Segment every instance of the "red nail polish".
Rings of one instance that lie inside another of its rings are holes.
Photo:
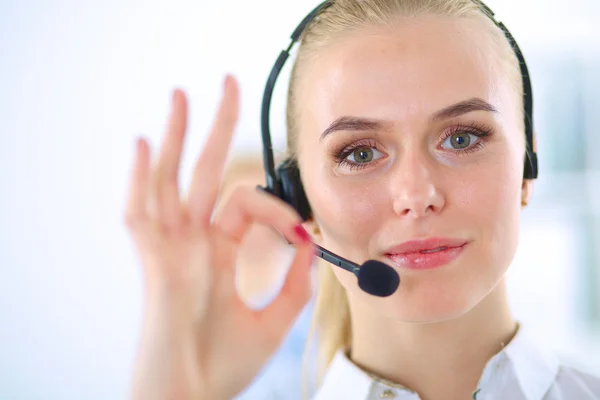
[[[294,227],[295,234],[296,233],[302,240],[303,241],[307,243],[311,241],[311,239],[309,235],[301,224],[299,224]]]

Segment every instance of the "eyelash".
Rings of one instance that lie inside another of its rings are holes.
[[[379,149],[376,141],[372,139],[363,139],[365,140],[360,140],[333,152],[333,156],[337,165],[341,167],[347,167],[350,171],[358,169],[362,169],[368,166],[373,163],[356,163],[348,160],[347,157],[355,151],[355,150],[363,148],[372,148]]]
[[[483,148],[487,138],[493,134],[493,129],[485,125],[476,123],[454,126],[445,132],[441,140],[442,143],[451,136],[457,133],[467,133],[472,135],[478,137],[477,142],[470,146],[464,149],[455,149],[454,152],[460,156],[469,154],[477,151]],[[353,143],[332,152],[333,157],[337,165],[341,167],[347,167],[350,171],[363,169],[373,164],[373,162],[361,163],[357,163],[347,160],[348,156],[358,149],[365,148],[373,148],[379,151],[377,142],[372,139],[364,139]]]

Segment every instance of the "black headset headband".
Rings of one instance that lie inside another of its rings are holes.
[[[305,28],[315,17],[318,13],[332,5],[335,0],[326,0],[309,13],[292,33],[290,46],[280,53],[269,75],[263,96],[261,114],[261,127],[263,146],[263,158],[266,177],[266,188],[262,188],[275,195],[294,207],[305,220],[310,216],[310,207],[306,198],[296,163],[292,160],[286,160],[275,169],[270,130],[270,105],[275,83],[288,57],[293,46],[298,40]],[[503,31],[511,46],[519,62],[521,73],[523,88],[524,120],[527,146],[525,160],[524,179],[536,179],[538,175],[538,164],[537,155],[533,150],[533,103],[531,83],[528,69],[520,48],[504,24],[496,20],[491,9],[479,0],[470,0],[480,7],[481,11],[488,17]]]

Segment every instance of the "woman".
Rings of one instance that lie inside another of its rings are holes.
[[[316,399],[364,399],[387,398],[418,399],[600,399],[600,380],[559,364],[527,338],[508,308],[504,276],[518,244],[520,211],[532,195],[532,180],[523,179],[526,149],[521,78],[518,62],[503,32],[471,0],[337,0],[306,29],[292,73],[288,98],[288,142],[290,156],[296,160],[312,213],[305,223],[295,210],[277,198],[252,187],[241,187],[214,213],[222,171],[238,113],[238,85],[232,77],[226,78],[223,99],[185,199],[177,191],[177,173],[186,126],[186,98],[182,91],[174,91],[172,114],[156,165],[151,172],[148,143],[139,139],[126,214],[126,219],[144,266],[146,297],[143,332],[134,380],[134,399],[230,399],[244,390],[276,349],[311,294],[309,276],[315,242],[351,260],[379,260],[393,267],[402,279],[399,289],[388,297],[375,297],[361,291],[353,274],[326,264],[321,268],[316,318],[321,360],[327,368]],[[278,230],[297,250],[280,295],[263,310],[249,310],[236,293],[233,278],[238,247],[252,222]]]

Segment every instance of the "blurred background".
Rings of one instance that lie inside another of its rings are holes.
[[[233,154],[249,156],[260,151],[259,110],[264,83],[274,61],[297,23],[318,3],[312,0],[234,0],[213,2],[182,0],[126,0],[82,1],[0,0],[0,379],[0,399],[126,399],[139,328],[142,300],[140,268],[121,218],[135,135],[143,134],[156,146],[161,138],[173,86],[184,87],[191,100],[190,130],[181,173],[184,188],[213,117],[225,73],[234,73],[242,84],[242,113]],[[600,97],[600,34],[597,28],[600,12],[599,0],[487,0],[488,4],[514,35],[529,65],[534,89],[536,126],[541,173],[530,206],[524,211],[521,244],[509,274],[509,290],[516,317],[566,363],[600,376]],[[286,342],[241,399],[300,399],[301,357],[311,312],[310,305],[297,321]],[[279,80],[272,107],[272,123],[276,148],[284,150],[284,99],[290,62]]]

